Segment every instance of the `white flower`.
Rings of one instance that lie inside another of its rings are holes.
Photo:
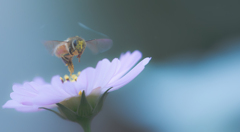
[[[10,100],[4,104],[3,108],[14,108],[20,111],[37,111],[39,107],[44,107],[49,108],[56,105],[55,104],[71,98],[72,97],[80,96],[84,90],[86,96],[95,95],[99,96],[103,94],[107,89],[111,88],[108,92],[116,90],[122,87],[131,81],[144,69],[146,64],[152,59],[148,57],[141,61],[136,65],[137,62],[141,59],[142,55],[140,51],[135,51],[132,53],[128,52],[124,54],[121,54],[120,59],[114,58],[111,63],[108,59],[104,59],[98,62],[96,68],[89,67],[83,70],[78,77],[73,77],[69,79],[66,76],[65,79],[70,81],[64,81],[60,79],[60,76],[54,76],[51,81],[51,85],[44,82],[39,83],[39,81],[34,81],[29,83],[28,82],[29,86],[25,85],[20,86],[16,85],[13,86],[13,91],[14,91],[11,95],[12,100]]]

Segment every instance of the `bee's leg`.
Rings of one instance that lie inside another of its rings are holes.
[[[67,54],[65,54],[61,57],[63,61],[66,65],[67,67],[68,65],[68,69],[70,73],[71,76],[74,71],[74,66],[72,62],[72,58],[66,57],[70,55],[69,54],[68,52]]]
[[[61,57],[63,61],[66,65],[68,65],[70,61],[70,58],[66,57],[70,54],[68,53],[66,54],[65,54]]]
[[[68,69],[70,73],[70,77],[74,71],[74,66],[71,60],[68,64]]]
[[[80,62],[81,54],[82,56],[83,51],[81,51],[78,55],[77,57],[79,62]]]
[[[69,59],[66,57],[65,56],[61,57],[63,61],[67,66],[69,62]]]
[[[68,55],[70,53],[72,55],[73,55],[72,52],[72,48],[70,48],[69,51]]]

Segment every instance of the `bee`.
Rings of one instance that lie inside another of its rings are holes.
[[[110,39],[97,39],[89,40],[85,41],[83,38],[76,36],[75,37],[71,37],[64,41],[47,41],[44,43],[45,47],[49,50],[51,54],[61,58],[68,68],[71,76],[74,71],[74,66],[72,62],[73,57],[76,56],[77,56],[79,63],[80,61],[81,56],[87,46],[92,52],[96,54],[102,52],[103,52],[111,48],[112,44],[112,40]]]

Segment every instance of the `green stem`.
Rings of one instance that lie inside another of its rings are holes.
[[[91,122],[89,121],[84,121],[86,122],[79,123],[82,127],[84,131],[85,132],[91,132]]]

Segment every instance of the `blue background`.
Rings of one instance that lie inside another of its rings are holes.
[[[87,67],[96,65],[98,61],[104,58],[112,59],[119,56],[122,52],[139,50],[143,53],[143,57],[153,57],[150,62],[139,76],[127,85],[117,91],[110,93],[105,102],[102,112],[93,120],[92,131],[105,132],[127,132],[200,132],[239,132],[240,114],[240,25],[239,7],[240,1],[236,0],[203,0],[199,1],[187,0],[123,0],[119,1],[105,0],[73,0],[69,1],[59,0],[43,0],[39,1],[23,0],[0,0],[0,72],[1,92],[0,105],[10,99],[11,88],[14,83],[21,83],[29,81],[38,76],[42,77],[49,83],[52,76],[69,74],[62,60],[50,55],[41,43],[46,40],[64,40],[70,37],[78,35],[86,39],[100,38],[100,35],[80,27],[78,21],[93,29],[109,36],[114,42],[113,47],[107,52],[97,55],[92,54],[89,50],[85,51],[79,64],[74,58],[75,71],[80,71]],[[31,113],[24,113],[18,112],[13,109],[0,109],[0,131],[8,132],[50,132],[54,131],[63,132],[67,131],[76,132],[82,131],[81,127],[74,123],[63,120],[51,113],[46,111]]]

